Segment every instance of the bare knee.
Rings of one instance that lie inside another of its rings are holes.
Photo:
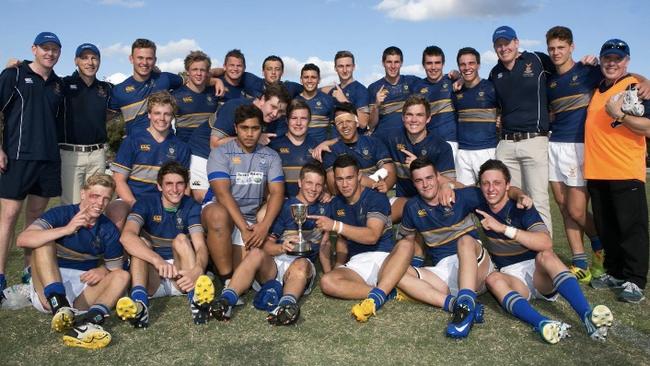
[[[107,278],[110,278],[110,282],[113,284],[117,283],[124,286],[125,288],[129,283],[131,278],[130,273],[122,269],[117,269],[113,270],[108,274]]]
[[[298,280],[298,279],[306,281],[310,276],[311,266],[308,260],[304,258],[301,258],[294,261],[289,268],[285,276],[287,281],[292,280]]]
[[[504,275],[499,272],[493,272],[486,277],[485,282],[487,287],[491,289],[493,289],[499,286],[499,284],[504,283]]]
[[[552,250],[546,250],[540,252],[536,255],[535,260],[536,266],[539,266],[543,267],[551,262],[553,262],[557,258],[555,254]]]
[[[583,223],[586,219],[586,210],[585,208],[571,207],[567,207],[566,209],[570,218],[576,222],[579,223]]]
[[[232,226],[229,214],[223,206],[217,203],[212,203],[205,208],[202,214],[203,223],[205,227],[209,230],[218,232],[223,231],[227,229],[231,229]]]
[[[335,272],[329,272],[321,277],[320,284],[321,289],[323,293],[327,295],[331,295],[335,293],[338,286],[337,285],[339,277]]]
[[[182,253],[193,248],[190,240],[187,236],[187,235],[181,233],[176,236],[172,241],[172,247],[174,251]]]

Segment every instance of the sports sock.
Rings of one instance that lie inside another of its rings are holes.
[[[44,294],[51,308],[52,314],[54,314],[62,307],[71,307],[66,296],[65,288],[61,282],[55,282],[48,285],[44,287]]]
[[[236,292],[232,289],[228,288],[224,288],[220,296],[220,299],[225,299],[230,306],[234,306],[236,305],[239,298],[239,297]]]
[[[446,296],[444,304],[442,308],[442,309],[446,311],[451,313],[452,312],[456,302],[456,298],[452,295],[447,295],[447,298]]]
[[[145,287],[143,286],[134,286],[131,291],[130,297],[135,301],[140,301],[146,305],[147,307],[149,304],[149,300],[147,292]]]
[[[368,297],[369,299],[373,299],[375,304],[376,310],[379,310],[384,304],[387,300],[387,296],[384,291],[378,288],[379,287],[375,287],[369,292]]]
[[[413,257],[410,264],[411,264],[411,266],[418,268],[422,267],[424,263],[424,257],[420,256],[413,256]]]
[[[515,291],[511,291],[504,297],[501,306],[509,313],[529,324],[537,329],[541,321],[548,320],[548,319],[536,311],[525,298]]]
[[[465,288],[459,290],[456,300],[456,304],[464,303],[468,305],[472,311],[475,307],[476,300],[477,296],[475,292],[474,291],[470,289]]]
[[[397,288],[393,288],[389,293],[387,296],[387,300],[391,300],[395,298],[396,298],[398,293]]]
[[[101,324],[104,322],[104,318],[108,317],[110,313],[109,309],[106,305],[102,304],[95,304],[90,307],[88,311],[84,316],[89,321],[95,324]]]
[[[572,265],[582,269],[584,270],[588,269],[588,265],[587,256],[585,253],[581,253],[577,254],[572,255]]]
[[[590,306],[583,293],[576,278],[568,271],[563,271],[553,278],[554,290],[560,293],[569,303],[582,320],[585,316],[590,310]]]
[[[193,289],[189,291],[188,290],[187,296],[188,300],[190,303],[194,302],[194,289]]]
[[[288,294],[281,296],[279,303],[278,304],[279,306],[284,305],[291,304],[295,304],[297,303],[297,299],[292,295]]]
[[[50,298],[52,296],[56,294],[63,295],[65,296],[65,288],[62,282],[54,282],[44,287],[44,294],[46,298]]]
[[[598,236],[592,236],[594,237],[589,237],[589,238],[591,242],[592,251],[598,251],[603,249],[603,246]]]
[[[6,279],[4,274],[0,274],[0,299],[2,299],[4,295],[2,292],[6,287]]]

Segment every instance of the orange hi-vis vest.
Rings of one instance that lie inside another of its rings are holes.
[[[633,76],[626,76],[604,92],[595,91],[588,107],[585,128],[584,163],[584,173],[585,179],[605,180],[627,180],[634,179],[645,182],[646,178],[646,167],[645,163],[646,151],[645,137],[635,133],[622,124],[618,124],[613,128],[614,119],[607,114],[605,106],[611,97],[626,90],[629,85],[638,82]]]

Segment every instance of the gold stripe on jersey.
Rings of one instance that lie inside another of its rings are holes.
[[[139,115],[146,113],[146,99],[128,105],[122,106],[120,109],[125,122],[129,122],[135,119]]]
[[[83,261],[95,260],[99,260],[99,256],[94,255],[86,253],[80,253],[57,243],[56,246],[57,257],[68,260],[84,262]]]
[[[554,113],[558,113],[570,111],[582,108],[586,108],[589,104],[591,99],[591,93],[581,93],[583,94],[578,94],[567,96],[553,100],[550,104],[551,111]]]
[[[451,99],[443,99],[439,100],[430,102],[431,116],[435,115],[448,112],[452,112],[455,110]]]
[[[381,105],[379,108],[379,115],[382,116],[389,114],[396,113],[401,113],[405,102],[403,101],[398,101],[396,102],[386,103]]]
[[[430,247],[436,247],[444,245],[474,230],[476,228],[471,214],[466,216],[459,222],[453,225],[436,229],[429,230],[421,232],[426,245]]]
[[[146,183],[156,184],[157,180],[157,175],[160,168],[159,166],[146,165],[142,164],[134,164],[131,172],[129,176],[129,179]]]
[[[474,122],[491,123],[496,123],[497,113],[496,108],[478,108],[474,109],[468,109],[458,110],[458,123]]]
[[[191,114],[187,114],[176,117],[176,128],[197,128],[201,124],[207,120],[214,113],[193,113]]]

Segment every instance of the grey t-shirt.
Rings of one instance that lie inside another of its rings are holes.
[[[258,144],[253,153],[244,152],[235,139],[211,150],[207,164],[208,181],[229,179],[230,183],[230,191],[246,221],[255,222],[255,216],[264,199],[266,188],[266,183],[284,183],[284,176],[280,157],[273,149]],[[213,196],[210,192],[205,196]]]

